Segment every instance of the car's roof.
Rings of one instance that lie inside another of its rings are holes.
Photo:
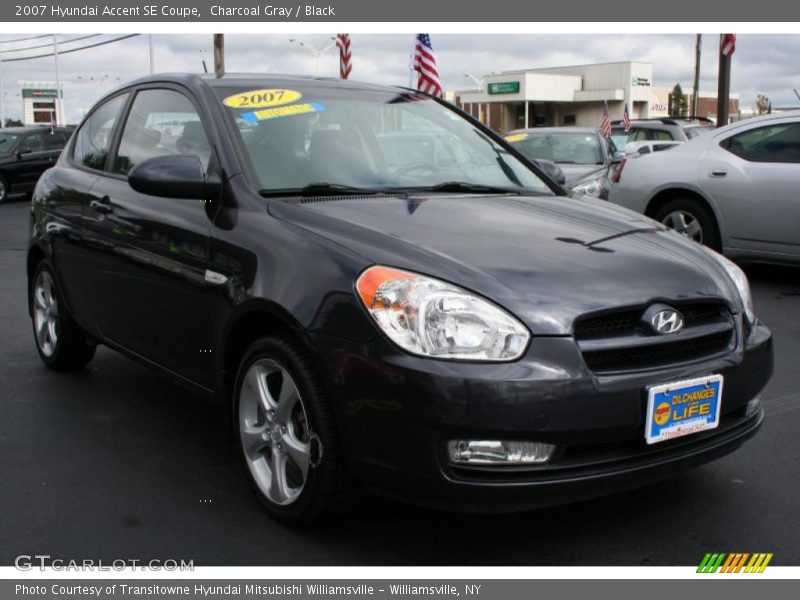
[[[221,78],[212,73],[163,73],[144,77],[127,83],[119,89],[154,82],[170,82],[185,85],[189,87],[207,86],[212,88],[221,87],[245,87],[253,89],[280,86],[294,83],[333,88],[362,90],[387,91],[396,92],[398,88],[336,78],[321,77],[268,73],[226,73]]]
[[[5,127],[0,129],[0,133],[22,134],[23,133],[37,131],[42,130],[46,131],[50,129],[50,126],[46,124],[32,126],[10,127]],[[70,131],[64,127],[57,127],[53,130],[61,132],[66,131]]]
[[[600,129],[588,127],[578,127],[566,126],[564,127],[539,127],[524,129],[519,129],[509,132],[509,134],[532,133],[574,133],[581,134],[598,133]]]

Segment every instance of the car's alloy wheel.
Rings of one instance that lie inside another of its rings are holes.
[[[676,210],[666,215],[661,221],[661,223],[699,243],[704,243],[702,226],[696,217],[692,213],[682,210]]]
[[[8,186],[6,181],[4,177],[0,176],[0,203],[3,203],[7,199],[8,193]]]
[[[327,515],[351,508],[360,495],[360,487],[350,475],[340,448],[333,408],[317,365],[311,357],[309,349],[286,334],[261,338],[251,344],[240,361],[232,391],[232,414],[238,453],[255,495],[269,513],[278,520],[295,525],[305,526],[317,523]]]
[[[32,283],[29,292],[33,331],[38,352],[44,363],[51,369],[65,371],[81,369],[92,360],[96,350],[96,344],[72,319],[60,293],[53,271],[48,261],[43,260],[37,266],[32,278]]]
[[[667,201],[653,216],[655,220],[685,236],[697,242],[705,245],[717,251],[721,251],[721,242],[718,228],[713,214],[695,198],[680,197]]]
[[[37,275],[34,287],[33,296],[34,307],[33,312],[35,334],[37,343],[42,354],[47,357],[52,357],[55,353],[57,347],[60,327],[59,322],[58,306],[53,279],[48,271],[42,270]]]
[[[287,368],[272,359],[262,358],[251,364],[246,373],[239,394],[239,430],[242,447],[247,465],[254,481],[266,498],[277,505],[284,506],[294,503],[303,491],[307,480],[312,458],[312,436],[300,391]]]

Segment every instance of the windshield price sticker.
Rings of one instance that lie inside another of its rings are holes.
[[[272,108],[243,113],[239,116],[248,122],[252,123],[282,117],[311,113],[323,112],[326,108],[318,102],[311,102],[309,103],[295,104],[295,105]]]
[[[258,89],[239,93],[226,97],[222,102],[227,106],[234,108],[253,109],[279,106],[292,103],[302,98],[302,94],[298,91],[285,89]]]

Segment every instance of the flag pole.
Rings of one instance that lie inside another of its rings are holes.
[[[720,34],[719,53],[718,89],[717,106],[717,128],[728,124],[729,116],[729,104],[730,82],[732,51],[728,54],[723,46],[726,42],[726,34]]]

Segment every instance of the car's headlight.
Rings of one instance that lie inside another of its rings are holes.
[[[509,361],[519,358],[526,349],[531,334],[519,321],[497,306],[459,287],[425,276],[384,266],[373,266],[362,273],[356,283],[357,292],[363,303],[382,331],[395,343],[407,352],[428,357],[483,361]]]
[[[718,261],[734,284],[740,296],[743,305],[745,309],[745,316],[748,322],[751,326],[755,324],[756,318],[754,312],[754,305],[749,283],[746,275],[741,268],[721,254],[705,246],[702,246],[707,252],[710,255]]]
[[[593,197],[599,197],[603,188],[603,176],[599,177],[596,177],[579,183],[572,187],[572,191],[578,193],[587,195]]]

